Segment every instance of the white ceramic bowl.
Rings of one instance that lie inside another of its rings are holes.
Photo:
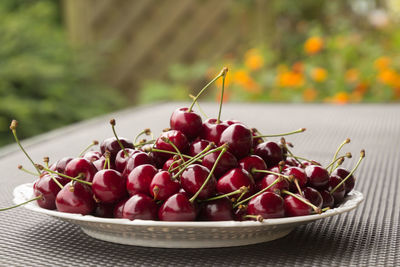
[[[346,198],[344,202],[338,207],[320,214],[305,216],[271,219],[264,220],[263,222],[249,221],[240,222],[236,221],[206,222],[170,222],[143,220],[113,219],[95,217],[90,215],[83,216],[79,214],[73,214],[44,209],[39,207],[35,202],[31,202],[25,205],[27,209],[49,215],[54,217],[80,226],[85,233],[92,237],[106,241],[123,244],[150,247],[179,248],[194,248],[227,247],[247,245],[269,241],[283,237],[290,233],[297,226],[305,224],[324,218],[340,214],[355,209],[363,200],[363,193],[353,190]],[[14,189],[14,203],[17,204],[24,202],[32,198],[33,194],[32,183],[20,185]]]

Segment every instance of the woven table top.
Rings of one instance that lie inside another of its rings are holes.
[[[223,107],[223,119],[238,119],[265,134],[285,132],[303,127],[307,128],[307,132],[285,138],[296,145],[293,150],[296,154],[316,160],[325,165],[330,161],[338,145],[349,136],[352,141],[343,150],[352,152],[353,158],[343,164],[349,168],[355,164],[362,148],[366,149],[366,158],[356,173],[356,189],[364,194],[365,200],[356,210],[297,228],[286,237],[270,242],[241,247],[204,249],[172,249],[150,248],[121,245],[97,240],[87,236],[77,226],[20,208],[0,213],[0,266],[208,266],[235,266],[240,265],[257,266],[400,266],[400,195],[399,169],[400,157],[400,105],[358,105],[340,106],[318,105],[254,104],[228,104]],[[151,128],[156,135],[169,125],[169,115],[182,103],[167,103],[127,110],[60,129],[23,142],[36,162],[41,162],[44,156],[49,156],[51,162],[62,157],[76,155],[94,139],[99,140],[112,136],[109,119],[116,118],[118,134],[131,139],[144,128]],[[12,205],[12,191],[19,184],[32,182],[33,178],[16,169],[19,163],[28,168],[29,163],[14,144],[0,150],[0,208]],[[208,115],[216,116],[218,107],[213,104],[203,104]],[[18,127],[24,127],[22,120]]]

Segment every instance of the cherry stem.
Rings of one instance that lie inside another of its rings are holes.
[[[224,91],[226,75],[228,71],[228,68],[226,67],[225,66],[223,70],[222,81],[221,97],[220,101],[219,110],[217,119],[216,124],[219,124],[220,122],[221,113],[222,109],[223,101]]]
[[[10,127],[10,131],[11,130],[15,140],[18,145],[23,152],[35,168],[40,176],[41,174],[41,173],[39,169],[35,164],[31,158],[25,150],[20,142],[16,132],[16,129],[18,125],[18,122],[16,120],[12,120]]]
[[[237,194],[245,193],[248,192],[248,188],[246,186],[242,186],[242,187],[232,192],[226,194],[213,197],[212,197],[208,199],[202,200],[198,200],[201,202],[206,202],[220,199],[231,196]]]
[[[333,163],[336,159],[338,155],[338,154],[342,148],[345,144],[350,143],[351,139],[350,141],[350,138],[348,138],[342,142],[337,149],[333,157],[332,161]],[[332,164],[330,171],[329,172],[330,174],[333,170],[332,171],[333,166]]]
[[[239,202],[243,197],[246,193],[247,192],[242,192],[238,198],[237,198],[236,202]]]
[[[365,155],[365,150],[361,150],[360,155],[360,157],[357,163],[350,173],[334,188],[330,191],[330,194],[333,194],[341,185],[345,183],[347,179],[349,179],[352,175],[357,169],[363,159],[364,159]]]
[[[308,201],[308,200],[301,196],[295,194],[291,192],[286,190],[282,190],[282,193],[289,195],[297,199],[307,205],[311,207],[314,211],[315,212],[319,214],[321,213],[321,209],[317,207]]]
[[[300,159],[311,163],[314,164],[317,162],[313,160],[310,160],[306,158],[300,156],[296,156],[292,154],[290,153],[292,152],[287,151],[291,154],[284,154],[284,156],[288,156],[292,157],[297,160],[297,161],[301,163],[299,160]],[[303,167],[303,164],[302,165]]]
[[[342,156],[335,159],[335,160],[329,163],[330,164],[326,166],[325,169],[327,169],[327,170],[333,165],[336,163],[339,165],[341,165],[343,162],[345,158],[345,156]],[[329,171],[329,173],[330,175],[333,170],[332,168],[330,173]]]
[[[153,134],[149,128],[147,128],[145,129],[136,135],[134,139],[134,144],[136,144],[139,137],[144,134],[148,136],[151,135],[151,138],[154,139],[154,138]]]
[[[123,152],[125,155],[125,157],[129,157],[129,153],[125,150],[125,148],[118,137],[117,132],[116,134],[115,126],[116,122],[115,119],[111,119],[110,122],[112,129],[114,135],[120,147],[123,151]]]
[[[44,197],[41,195],[40,195],[36,197],[27,201],[21,203],[10,207],[0,209],[0,212],[3,211],[9,210],[26,204],[33,201],[38,200]]]
[[[17,168],[22,171],[23,171],[28,174],[35,176],[40,176],[38,174],[30,171],[24,168],[23,167],[22,165],[18,165],[18,167]]]
[[[103,169],[110,169],[110,153],[108,150],[104,153],[105,161],[103,167]]]
[[[253,198],[263,193],[279,182],[283,180],[280,179],[282,179],[280,175],[275,181],[270,184],[270,185],[256,193],[249,197],[241,201],[236,203],[233,207],[235,208],[240,205],[249,201]]]
[[[287,179],[290,180],[292,179],[292,177],[285,175],[284,175],[280,173],[270,171],[266,170],[259,170],[254,168],[250,171],[253,173],[254,172],[258,173],[262,173],[273,174],[277,176],[282,176],[282,177]]]
[[[326,212],[324,211],[330,210],[330,207],[326,207],[326,208],[321,209],[321,212]]]
[[[287,145],[286,141],[284,137],[282,137],[281,140],[281,142],[284,148],[286,149],[287,153],[289,153],[289,156],[293,157],[300,165],[300,166],[304,167],[304,165],[299,159],[294,156],[294,155],[290,150]]]
[[[246,218],[253,219],[254,219],[259,222],[261,222],[265,219],[260,215],[245,215],[241,218],[248,219]]]
[[[50,176],[53,181],[62,189],[63,189],[63,185],[56,179],[52,173],[49,173]],[[49,159],[50,158],[46,157],[45,156],[44,161],[46,168],[49,168],[48,162],[49,164]]]
[[[134,147],[136,148],[140,148],[147,144],[155,144],[153,143],[157,140],[153,139],[148,141],[145,139],[142,140],[138,142],[134,143]]]
[[[304,196],[301,190],[300,186],[298,182],[298,179],[294,179],[293,181],[297,189],[299,194],[300,194],[303,198]]]
[[[166,150],[162,150],[154,148],[150,148],[149,151],[146,152],[155,152],[164,153],[168,154],[177,155],[179,156],[180,155],[176,152]],[[193,159],[193,157],[183,154],[181,155],[186,158]]]
[[[69,179],[73,181],[79,182],[87,185],[92,186],[92,183],[87,181],[82,180],[80,179],[85,177],[86,176],[82,173],[81,173],[76,177],[72,177],[59,172],[53,171],[47,168],[44,168],[42,165],[44,171],[51,173],[56,174],[62,177]]]
[[[285,136],[299,133],[306,131],[306,128],[300,128],[300,129],[290,132],[286,133],[276,134],[268,135],[264,135],[254,136],[253,138],[275,137]]]
[[[90,144],[82,151],[81,152],[78,157],[82,157],[90,148],[96,145],[98,145],[99,142],[97,140],[93,140],[91,144]]]
[[[187,112],[191,112],[195,103],[202,93],[212,84],[222,76],[224,75],[225,68],[223,68],[219,74],[204,87],[201,89],[199,93],[195,96],[191,105],[187,111]]]
[[[178,155],[181,159],[184,163],[185,161],[183,157],[181,152],[180,151],[172,141],[168,138],[164,138],[163,141],[167,142],[169,144],[174,148]]]
[[[196,101],[196,105],[198,108],[200,112],[203,116],[204,117],[207,119],[208,117],[207,115],[201,107],[199,103]],[[195,97],[195,96],[192,95],[190,94],[189,93],[189,97],[193,99],[194,101]]]
[[[174,160],[171,164],[168,169],[168,173],[169,171],[170,173],[177,169],[178,168],[180,168],[183,163],[181,159],[178,159]],[[175,165],[177,164],[177,165],[175,168],[174,165]]]
[[[204,188],[212,176],[222,156],[227,150],[226,146],[223,146],[221,151],[216,160],[208,176],[205,180],[202,185],[199,189],[193,196],[193,197],[188,200],[192,203],[193,203],[197,197]]]

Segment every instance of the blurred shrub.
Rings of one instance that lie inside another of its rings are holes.
[[[8,127],[12,118],[20,121],[19,136],[28,137],[67,124],[120,108],[126,103],[117,92],[98,84],[92,78],[97,70],[94,66],[98,66],[100,62],[95,62],[88,51],[75,51],[68,46],[65,34],[61,27],[56,1],[28,1],[2,0],[0,4],[0,145],[10,142],[12,138]]]

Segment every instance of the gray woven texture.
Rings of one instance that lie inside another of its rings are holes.
[[[353,153],[354,157],[343,165],[349,167],[356,163],[361,148],[366,148],[367,157],[357,172],[356,189],[364,193],[366,201],[354,211],[300,227],[284,238],[271,242],[242,247],[214,249],[161,249],[127,246],[104,242],[88,237],[76,226],[20,208],[0,213],[0,266],[216,266],[234,266],[239,265],[258,266],[400,266],[400,237],[399,232],[400,196],[399,173],[400,151],[400,105],[365,105],[343,106],[309,105],[270,105],[228,104],[223,107],[223,119],[235,118],[242,121],[264,133],[276,133],[306,127],[308,132],[286,138],[295,144],[294,152],[299,155],[312,158],[324,164],[329,162],[338,144],[349,136],[353,141],[344,149]],[[24,142],[35,161],[41,162],[43,156],[50,156],[51,161],[66,156],[79,154],[80,150],[94,139],[101,140],[112,135],[108,120],[116,117],[119,135],[131,138],[143,128],[151,127],[156,134],[168,126],[170,113],[182,104],[170,103],[124,111],[62,129]],[[13,187],[19,184],[29,182],[34,179],[17,170],[16,165],[21,164],[29,168],[29,163],[14,145],[0,151],[0,208],[11,205]],[[217,114],[217,105],[205,104],[204,108],[209,115]],[[20,127],[24,127],[24,123],[20,121]]]

